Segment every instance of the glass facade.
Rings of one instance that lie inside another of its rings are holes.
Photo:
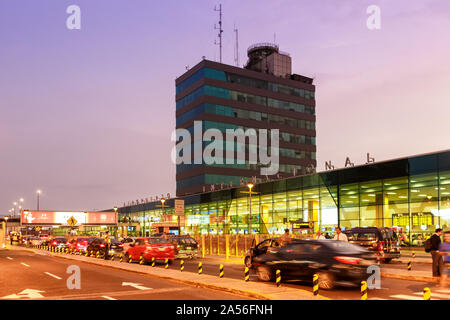
[[[286,227],[298,232],[295,227],[299,222],[313,222],[313,227],[310,232],[322,231],[333,232],[335,227],[339,226],[344,229],[355,227],[395,227],[406,245],[422,245],[425,238],[433,233],[437,226],[449,231],[450,217],[450,150],[443,152],[343,169],[304,176],[256,184],[250,199],[246,185],[213,192],[182,197],[185,201],[185,214],[181,228],[181,233],[197,234],[248,234],[251,228],[253,233],[266,234],[281,234]],[[120,208],[120,216],[141,217],[141,223],[150,223],[154,217],[161,217],[161,209],[156,207],[158,202]],[[169,207],[173,207],[173,198],[166,202]],[[170,215],[173,209],[167,208],[165,214]],[[211,184],[218,177],[210,176]]]

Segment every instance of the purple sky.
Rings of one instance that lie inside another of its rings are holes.
[[[213,28],[219,15],[213,10],[216,1],[142,0],[1,0],[0,9],[0,215],[7,214],[13,203],[23,196],[26,208],[36,209],[36,189],[42,189],[41,209],[79,210],[106,209],[124,202],[175,191],[175,169],[170,160],[171,132],[175,124],[175,78],[185,72],[185,66],[195,66],[204,54],[210,60],[219,59],[218,46],[213,45],[216,32]],[[362,164],[368,151],[379,161],[449,148],[450,121],[450,2],[446,0],[411,1],[407,0],[340,0],[245,0],[223,1],[224,19],[224,63],[233,64],[234,37],[233,24],[239,28],[240,63],[246,63],[246,47],[257,42],[273,42],[275,32],[280,49],[292,55],[294,72],[315,78],[317,89],[317,126],[318,170],[323,171],[325,160],[331,160],[336,167],[343,167],[347,154],[357,164]],[[67,18],[66,9],[71,3],[81,6],[82,30],[67,30],[65,23]],[[381,30],[371,31],[366,28],[366,8],[373,3],[381,7]]]

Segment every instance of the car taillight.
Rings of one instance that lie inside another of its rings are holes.
[[[58,243],[55,241],[53,241],[53,245],[56,245]]]
[[[153,247],[147,246],[146,248],[149,250],[153,250]]]
[[[100,247],[105,247],[105,245],[103,244],[101,244]]]
[[[351,257],[340,256],[336,256],[338,257],[332,257],[336,260],[342,263],[349,264],[359,264],[359,262],[363,259]]]

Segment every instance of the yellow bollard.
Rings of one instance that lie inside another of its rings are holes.
[[[169,264],[168,259],[165,259],[165,269],[168,269]]]
[[[280,270],[276,270],[276,286],[279,287],[281,286],[281,272]]]
[[[408,271],[411,271],[412,265],[410,258],[408,261],[407,267]]]
[[[367,300],[367,282],[365,281],[361,281],[361,300]]]
[[[155,267],[155,257],[152,257],[152,267]]]
[[[413,251],[412,254],[412,258],[415,258],[415,251]]]
[[[123,262],[123,254],[121,253],[119,257],[119,262]]]
[[[248,282],[249,280],[249,268],[247,267],[245,267],[244,274],[244,278],[245,282]],[[278,284],[277,285],[278,287]]]
[[[202,247],[202,256],[204,259],[205,255],[205,239],[204,235],[201,235]]]
[[[198,267],[198,273],[199,275],[202,274],[202,262],[199,262]]]
[[[184,260],[181,260],[180,263],[180,271],[183,272],[184,268]]]
[[[142,265],[144,261],[143,260],[143,256],[141,253],[139,260],[139,264]]]
[[[317,296],[319,291],[318,280],[318,276],[319,275],[315,274],[313,276],[313,292],[314,296]]]
[[[423,299],[426,300],[431,300],[431,292],[429,288],[424,288],[423,293]]]
[[[224,268],[223,264],[220,264],[219,271],[219,278],[223,278],[224,274]]]
[[[226,251],[226,260],[229,260],[230,253],[229,242],[229,235],[227,235],[229,234],[225,235],[225,239]]]

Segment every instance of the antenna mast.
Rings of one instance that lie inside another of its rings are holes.
[[[223,31],[222,26],[222,6],[223,5],[219,4],[219,10],[215,5],[214,11],[218,11],[219,13],[219,27],[217,28],[216,24],[214,27],[215,30],[219,30],[218,39],[219,37],[219,43],[218,43],[215,41],[216,46],[217,44],[219,45],[220,59],[220,63],[222,63],[222,35]]]
[[[235,62],[237,67],[239,67],[239,54],[238,37],[238,30],[235,25],[234,30],[236,36],[235,51]]]

